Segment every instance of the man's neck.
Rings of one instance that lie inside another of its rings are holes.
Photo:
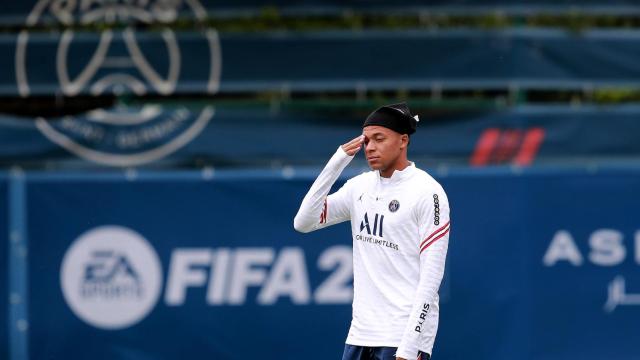
[[[388,168],[383,170],[380,170],[380,176],[386,178],[390,178],[396,170],[401,171],[408,167],[411,163],[405,158],[397,162],[393,165]]]

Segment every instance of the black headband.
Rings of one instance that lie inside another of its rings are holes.
[[[364,122],[363,127],[374,125],[382,126],[388,128],[401,134],[413,134],[416,130],[417,123],[419,120],[417,116],[412,116],[406,103],[399,103],[397,104],[393,104],[382,106],[370,114]]]

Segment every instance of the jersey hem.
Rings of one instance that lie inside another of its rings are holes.
[[[346,339],[345,344],[354,346],[375,347],[387,347],[398,348],[400,345],[392,342],[387,342],[383,341],[379,342],[375,341],[364,341],[350,340]],[[430,348],[427,350],[423,348],[419,348],[418,351],[431,355],[433,348]]]
[[[399,343],[390,342],[384,341],[364,341],[352,340],[348,340],[344,342],[346,343],[345,344],[356,346],[377,347],[392,347],[397,348],[399,345]]]

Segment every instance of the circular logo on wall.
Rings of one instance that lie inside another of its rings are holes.
[[[222,61],[218,33],[211,28],[180,37],[169,26],[180,16],[188,16],[201,21],[207,19],[206,11],[197,0],[97,1],[39,0],[27,18],[25,30],[21,31],[17,39],[15,59],[16,82],[19,94],[23,97],[45,94],[73,97],[81,94],[94,96],[130,94],[140,96],[150,93],[165,96],[171,96],[181,84],[192,90],[215,95],[219,87]],[[136,166],[161,159],[185,146],[201,133],[215,113],[213,106],[203,106],[200,110],[185,106],[133,105],[118,103],[114,107],[99,108],[82,114],[36,119],[36,127],[47,139],[86,160],[113,166]],[[58,35],[31,34],[29,29],[39,24],[60,25],[66,28]],[[73,26],[86,26],[92,24],[102,24],[106,30],[93,34],[74,32]],[[163,30],[138,33],[135,24],[165,26]]]
[[[160,295],[162,282],[162,274],[160,262],[156,253],[147,240],[133,230],[118,226],[103,226],[88,231],[75,240],[65,254],[61,268],[61,287],[65,300],[75,315],[87,323],[98,328],[113,330],[129,327],[141,321],[154,307]]]

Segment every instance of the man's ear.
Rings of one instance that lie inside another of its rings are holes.
[[[408,147],[410,139],[409,140],[409,135],[405,134],[402,134],[401,137],[401,149]]]

